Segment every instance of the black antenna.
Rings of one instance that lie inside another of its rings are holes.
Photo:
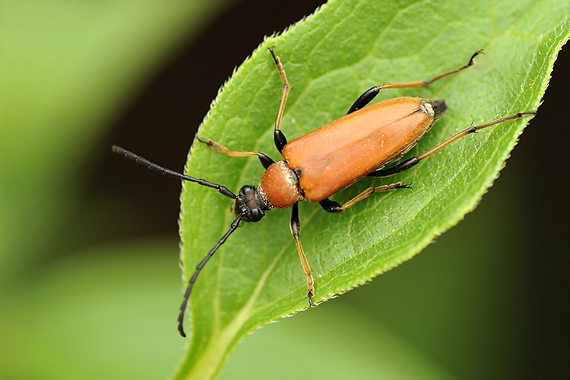
[[[197,183],[200,185],[216,189],[223,195],[232,199],[237,199],[236,195],[229,190],[224,186],[201,179],[196,178],[176,172],[158,165],[136,154],[118,146],[113,145],[112,150],[113,152],[135,161],[135,162],[161,174],[170,177],[178,178],[187,181]]]
[[[183,322],[186,309],[193,286],[200,272],[208,261],[214,254],[218,249],[227,239],[238,227],[241,220],[245,215],[241,213],[236,216],[236,217],[232,223],[231,222],[230,228],[222,237],[218,242],[208,253],[197,266],[195,271],[189,281],[188,286],[185,292],[183,301],[180,308],[180,313],[178,317],[178,331],[182,337],[186,337],[183,327]]]
[[[216,189],[223,195],[232,199],[236,199],[238,197],[224,186],[207,181],[203,179],[199,179],[170,170],[152,162],[136,154],[118,146],[113,146],[112,151],[127,158],[135,161],[135,162],[161,174],[170,177],[178,178],[187,181],[196,183],[200,185]],[[240,212],[231,224],[229,229],[198,265],[194,273],[190,279],[187,289],[186,289],[178,318],[178,330],[183,337],[186,337],[183,327],[183,321],[185,312],[193,286],[200,272],[208,261],[218,249],[238,227],[241,220],[245,215]]]

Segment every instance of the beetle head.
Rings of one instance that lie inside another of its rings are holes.
[[[258,191],[254,186],[246,185],[241,188],[235,202],[235,210],[236,214],[244,214],[244,220],[252,222],[259,222],[265,214],[264,210],[269,210],[269,208],[264,200],[260,196]]]

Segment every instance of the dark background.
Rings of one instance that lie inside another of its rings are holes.
[[[372,284],[347,294],[342,301],[355,307],[365,307],[358,303],[364,298],[374,304],[373,294],[358,295],[380,287],[384,277],[389,277],[408,266],[423,266],[423,270],[430,271],[428,255],[447,255],[437,250],[449,241],[462,241],[462,236],[470,236],[483,240],[487,239],[483,225],[490,225],[500,236],[502,227],[516,231],[516,265],[500,268],[506,281],[514,276],[517,280],[516,299],[511,300],[515,309],[517,337],[508,348],[515,359],[503,374],[493,378],[564,379],[570,377],[570,333],[568,325],[570,278],[570,262],[568,244],[569,187],[568,174],[568,101],[570,50],[566,49],[561,52],[542,106],[524,133],[496,184],[484,198],[480,207],[463,222],[439,239],[441,244],[432,245],[417,258],[384,276],[375,279]],[[89,180],[85,196],[87,205],[110,199],[119,205],[116,225],[102,224],[90,239],[94,241],[106,236],[110,241],[146,236],[178,235],[180,182],[138,170],[129,162],[110,154],[110,145],[121,145],[169,168],[181,171],[194,135],[218,90],[231,73],[259,44],[265,36],[280,31],[314,11],[321,1],[305,1],[270,2],[258,0],[245,0],[231,6],[215,18],[199,37],[180,49],[176,56],[151,79],[146,87],[120,115],[97,149],[98,156],[89,164]],[[477,365],[460,366],[460,361],[452,359],[447,364],[446,355],[435,349],[434,356],[457,377],[477,379],[494,373],[494,369],[488,365],[479,372],[473,370]],[[380,304],[365,311],[374,318],[378,318],[406,337],[407,327],[387,317]],[[501,225],[501,214],[514,212],[517,227]],[[84,233],[81,239],[68,241],[70,251],[75,245],[90,244]],[[86,206],[82,217],[92,217],[91,206]],[[429,341],[420,343],[426,351],[432,350]],[[500,313],[504,308],[487,309],[489,314]],[[456,252],[463,249],[460,244],[454,248]],[[510,202],[502,209],[503,201]]]

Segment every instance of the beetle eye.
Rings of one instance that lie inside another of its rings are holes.
[[[260,199],[254,186],[243,186],[240,191],[236,199],[235,206],[235,210],[238,211],[245,216],[245,221],[256,222],[260,221],[263,217],[265,215],[263,207],[263,204]]]
[[[250,210],[249,211],[247,215],[248,219],[252,222],[257,222],[261,220],[264,215],[264,211],[258,208],[255,208]]]

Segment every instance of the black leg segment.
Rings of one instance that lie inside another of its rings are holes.
[[[365,92],[361,95],[359,97],[353,104],[347,113],[348,114],[352,113],[364,107],[374,99],[378,94],[380,90],[380,86],[374,86]]]
[[[471,57],[468,63],[455,69],[449,71],[427,80],[392,83],[375,86],[363,93],[354,103],[350,108],[347,114],[354,112],[366,106],[369,102],[373,100],[380,91],[384,89],[403,88],[412,88],[425,87],[438,80],[461,71],[473,65],[474,63],[474,58],[478,55],[482,53],[482,50],[477,50]]]
[[[416,165],[419,161],[418,157],[413,157],[406,160],[390,168],[386,169],[377,170],[370,173],[366,176],[379,178],[382,177],[386,177],[394,175],[405,171],[411,168]]]
[[[274,134],[274,138],[275,146],[281,154],[284,148],[287,143],[287,140],[283,133],[279,130],[275,130]]]

